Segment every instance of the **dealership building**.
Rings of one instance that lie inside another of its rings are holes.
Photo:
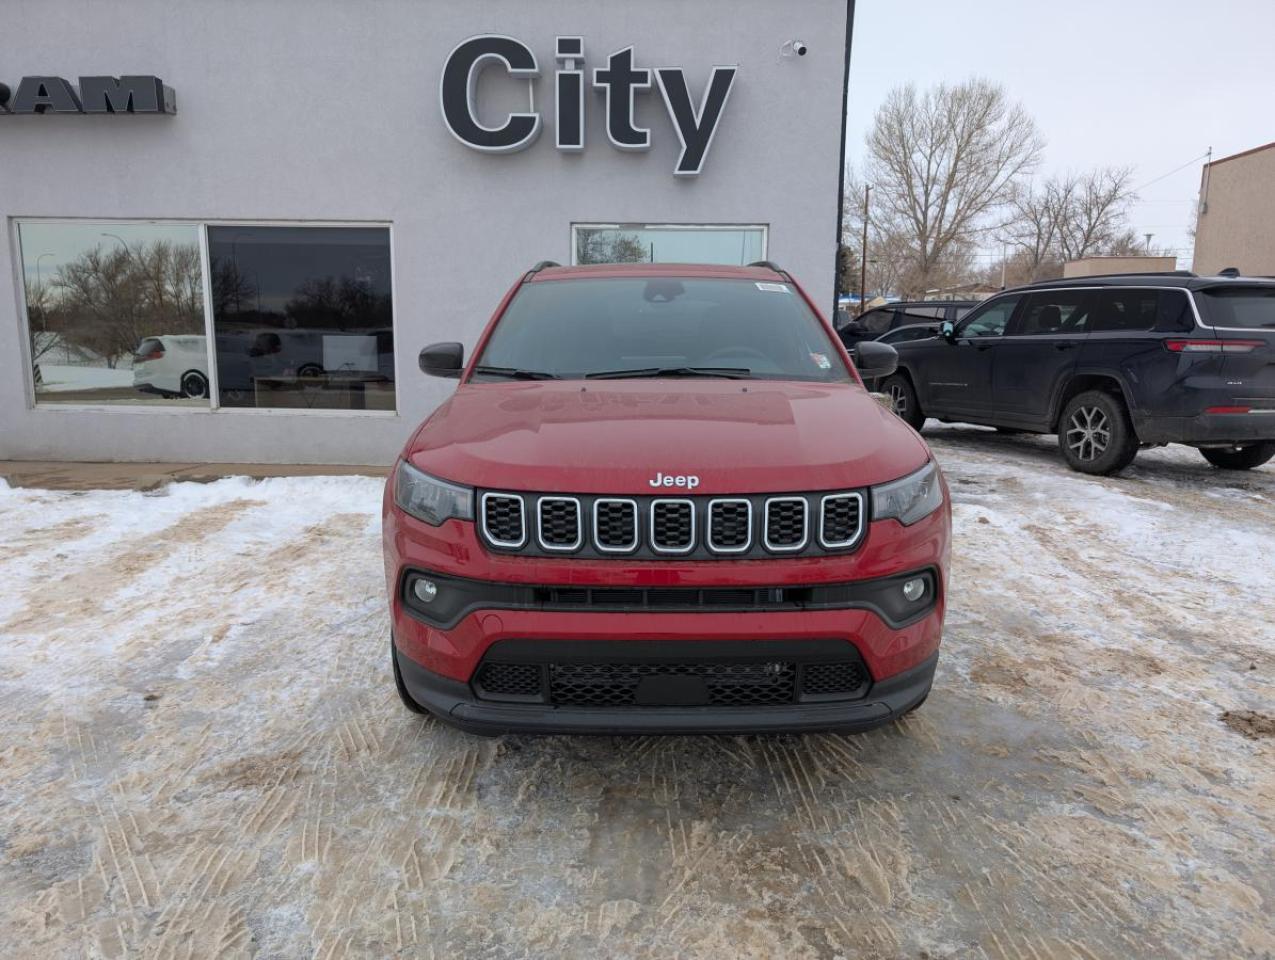
[[[509,286],[538,261],[778,262],[830,310],[834,288],[852,0],[712,0],[619,5],[563,0],[544,3],[292,0],[245,4],[150,0],[103,4],[50,0],[5,23],[0,49],[0,272],[0,459],[388,464],[411,431],[455,386],[419,373],[416,354],[429,342],[459,339],[469,351]]]

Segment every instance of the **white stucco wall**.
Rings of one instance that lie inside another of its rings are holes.
[[[437,2],[418,0],[272,0],[268,3],[147,0],[91,5],[78,0],[18,1],[0,32],[0,79],[14,87],[23,75],[156,74],[177,91],[177,116],[0,116],[0,393],[0,458],[387,463],[413,428],[454,386],[419,374],[414,357],[425,342],[459,338],[470,348],[501,296],[522,270],[543,257],[569,262],[572,221],[762,223],[769,225],[769,257],[792,271],[822,306],[833,301],[846,5],[845,0],[655,0],[623,5],[582,0]],[[393,224],[398,415],[33,407],[24,348],[12,220],[23,217],[380,221]],[[678,141],[658,92],[639,97],[638,124],[652,128],[652,150],[623,154],[606,143],[601,95],[586,94],[586,150],[573,156],[553,149],[552,111],[555,35],[582,34],[589,74],[610,52],[633,43],[639,67],[682,66],[698,99],[713,64],[739,64],[739,74],[702,176],[674,178]],[[486,32],[510,34],[534,49],[541,68],[536,105],[545,112],[545,132],[529,150],[490,157],[468,149],[447,134],[436,92],[443,60],[460,39]],[[810,44],[803,58],[780,56],[780,44],[795,38]]]

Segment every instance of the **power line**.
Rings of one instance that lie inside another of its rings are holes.
[[[1205,153],[1189,160],[1181,165],[1166,173],[1149,181],[1134,189],[1134,194],[1165,179],[1210,156],[1212,151],[1206,151]]]

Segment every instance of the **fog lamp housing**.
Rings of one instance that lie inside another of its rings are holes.
[[[927,586],[925,578],[921,577],[917,577],[907,580],[902,587],[902,592],[906,600],[914,603],[920,600],[925,596]]]
[[[438,592],[438,587],[436,583],[429,579],[421,577],[414,580],[412,586],[412,590],[414,595],[417,600],[424,604],[429,604],[433,602],[437,596]]]

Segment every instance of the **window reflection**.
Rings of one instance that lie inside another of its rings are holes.
[[[136,403],[140,401],[206,406],[208,402],[208,367],[198,229],[192,224],[21,222],[18,227],[35,395],[38,403]]]
[[[762,226],[726,227],[703,225],[600,225],[578,224],[574,226],[574,263],[582,264],[649,262],[744,265],[765,258],[765,230]]]
[[[224,406],[333,409],[394,409],[394,371],[389,233],[387,228],[218,226],[208,228],[209,252],[220,405]]]

